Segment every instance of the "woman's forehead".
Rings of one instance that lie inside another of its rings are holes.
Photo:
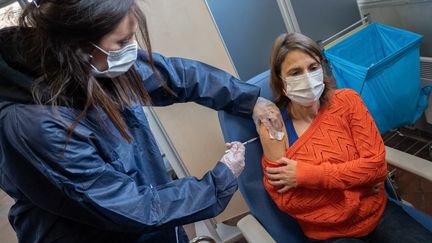
[[[293,50],[288,53],[285,58],[282,64],[282,69],[287,69],[297,67],[308,66],[317,62],[315,59],[308,54],[302,51],[298,50]]]
[[[132,14],[130,14],[126,16],[114,30],[110,33],[107,35],[111,35],[112,38],[123,38],[127,36],[132,32],[135,32],[138,23],[134,15]]]

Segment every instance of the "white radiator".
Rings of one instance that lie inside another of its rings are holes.
[[[422,83],[422,86],[431,85],[432,85],[432,58],[430,57],[421,57],[420,60],[420,75]],[[432,95],[430,95],[429,98],[429,102],[428,106],[425,111],[425,116],[427,123],[432,124]]]
[[[428,81],[432,82],[432,58],[430,57],[421,57],[420,62],[420,76],[422,80]]]

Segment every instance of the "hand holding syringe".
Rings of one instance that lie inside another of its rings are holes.
[[[253,137],[255,138],[252,138],[242,143],[244,145],[246,145],[252,142],[253,142],[259,138],[257,137]],[[229,152],[229,150],[226,150],[225,153]]]

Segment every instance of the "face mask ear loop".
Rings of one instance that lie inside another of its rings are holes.
[[[90,64],[91,67],[98,72],[102,73],[104,71],[100,71],[96,68],[98,67],[96,67],[92,64]]]
[[[37,7],[35,8],[39,8],[40,6],[39,1],[35,0],[33,0],[32,3],[33,4]]]
[[[106,55],[108,59],[109,53],[104,50],[97,45],[91,42],[89,43],[99,50],[105,54],[106,54]],[[94,65],[90,64],[92,68],[93,68],[97,71],[100,72],[102,72],[98,70]],[[92,60],[94,58],[93,55],[89,54],[89,56]],[[107,62],[108,64],[108,61]]]
[[[110,54],[108,52],[101,48],[97,45],[91,42],[90,42],[93,46],[108,56]]]

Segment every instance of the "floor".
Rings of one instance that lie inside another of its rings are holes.
[[[191,224],[183,226],[190,240],[194,239],[197,236],[196,233],[194,224]],[[247,212],[246,214],[235,217],[224,222],[226,225],[235,226],[239,220],[248,214]],[[241,238],[241,239],[233,243],[247,243],[247,241],[243,238]]]
[[[13,200],[5,193],[1,190],[0,191],[0,239],[0,243],[13,243],[18,242],[16,238],[15,233],[11,227],[7,218],[7,215],[10,207],[13,203]]]

